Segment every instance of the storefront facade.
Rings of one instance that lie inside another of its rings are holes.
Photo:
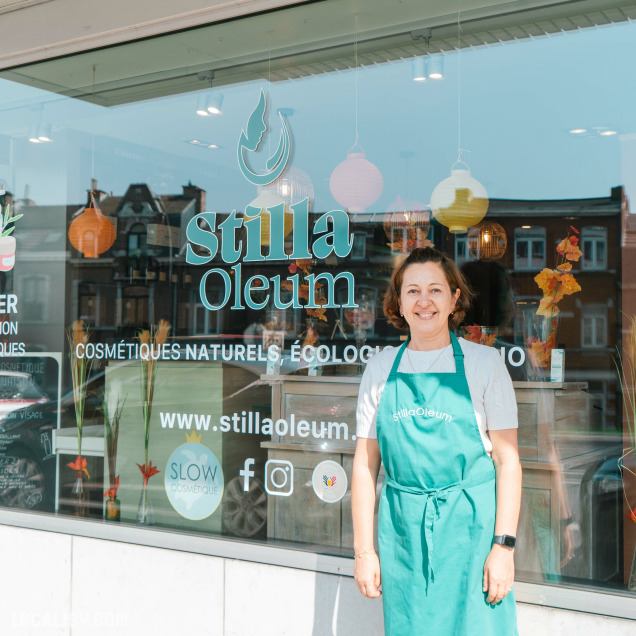
[[[62,0],[5,8],[9,41],[0,52],[0,136],[1,272],[0,527],[8,570],[18,576],[2,588],[16,610],[7,620],[16,632],[93,633],[172,625],[179,608],[190,603],[185,625],[195,634],[282,634],[382,633],[381,604],[360,598],[352,579],[351,469],[355,440],[355,406],[361,374],[374,352],[401,344],[403,336],[382,318],[382,297],[395,263],[414,247],[432,245],[455,258],[478,296],[457,335],[498,349],[514,382],[519,410],[519,444],[525,478],[516,565],[521,634],[626,631],[635,617],[636,476],[632,410],[635,224],[631,210],[636,170],[630,63],[635,53],[634,6],[617,2],[418,2],[192,3],[177,16],[164,6],[137,6],[125,21],[122,16],[65,15]],[[30,583],[19,564],[26,550],[35,561],[52,562],[36,584],[44,603],[36,611],[19,590]],[[25,29],[38,18],[60,28],[57,35]],[[105,611],[87,581],[118,601]],[[76,37],[82,20],[89,36]]]

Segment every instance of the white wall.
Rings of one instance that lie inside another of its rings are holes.
[[[200,636],[354,636],[383,636],[381,603],[364,599],[358,592],[352,578],[168,550],[0,525],[0,600],[0,633],[12,636],[136,636],[141,633],[162,636],[189,634]],[[519,603],[520,636],[597,636],[604,634],[632,636],[635,622],[583,613],[560,610]]]

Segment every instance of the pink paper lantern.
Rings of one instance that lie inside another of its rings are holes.
[[[352,213],[360,213],[377,201],[383,191],[383,178],[381,172],[374,164],[367,160],[363,151],[359,148],[360,152],[349,152],[346,160],[337,165],[330,176],[330,190],[335,200],[345,209]]]

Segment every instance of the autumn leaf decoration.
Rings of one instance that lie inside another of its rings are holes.
[[[582,289],[571,272],[572,268],[572,262],[578,262],[582,254],[579,246],[579,231],[571,225],[567,235],[558,245],[556,251],[560,255],[556,269],[545,268],[536,276],[534,280],[543,292],[543,297],[536,313],[551,319],[559,313],[558,303],[567,295],[574,294]]]
[[[87,470],[87,462],[86,458],[85,458],[80,455],[78,455],[75,461],[68,464],[67,463],[68,467],[80,473],[82,472],[85,473],[87,478],[90,479],[90,476]]]
[[[535,337],[527,338],[527,352],[531,365],[536,368],[547,368],[550,363],[552,350],[556,348],[557,318],[560,311],[558,304],[565,296],[574,294],[582,289],[571,272],[573,262],[578,262],[582,254],[579,245],[579,231],[574,227],[570,225],[566,238],[559,242],[556,249],[558,256],[556,269],[544,268],[534,279],[544,294],[536,313],[551,321],[550,332],[545,340]]]
[[[104,497],[105,498],[115,498],[117,494],[117,492],[119,488],[119,476],[116,476],[111,487],[105,492]]]
[[[153,466],[152,461],[150,461],[146,464],[137,464],[137,465],[141,472],[144,480],[144,484],[147,484],[148,480],[153,476],[160,472],[156,466]]]
[[[467,334],[463,337],[468,341],[493,347],[496,340],[496,335],[493,333],[490,334],[483,330],[481,325],[474,324],[470,326],[465,327]]]

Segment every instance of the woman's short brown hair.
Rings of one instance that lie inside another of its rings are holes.
[[[470,305],[473,295],[462,273],[454,261],[444,253],[431,247],[415,249],[394,268],[389,286],[385,294],[383,305],[384,313],[390,323],[400,330],[409,330],[408,324],[400,312],[399,300],[404,273],[409,265],[430,262],[440,264],[443,270],[452,294],[459,288],[460,292],[455,309],[448,319],[449,329],[457,328],[461,323]]]

